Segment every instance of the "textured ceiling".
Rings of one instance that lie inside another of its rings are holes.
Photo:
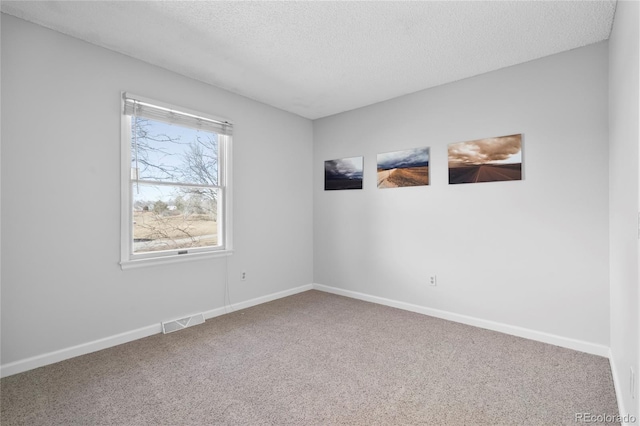
[[[186,2],[182,1],[125,2],[117,1],[52,1],[40,2],[2,1],[1,8],[3,12],[145,61],[311,119],[327,116],[417,91],[608,39],[615,10],[615,1],[496,1],[492,2],[374,1],[225,2],[221,1]]]

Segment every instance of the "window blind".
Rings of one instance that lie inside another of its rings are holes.
[[[155,105],[126,93],[123,94],[124,106],[124,115],[140,117],[169,123],[192,128],[199,130],[214,132],[223,135],[231,136],[233,127],[232,123],[191,114],[163,106]]]

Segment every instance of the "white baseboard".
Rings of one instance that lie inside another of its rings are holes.
[[[608,355],[610,364],[616,397],[618,405],[618,409],[619,413],[622,418],[621,425],[626,426],[637,425],[637,419],[631,419],[629,413],[629,412],[626,408],[622,390],[622,386],[628,386],[627,380],[621,380],[619,374],[613,353],[610,350]],[[633,422],[625,420],[634,420]]]
[[[94,352],[163,332],[160,319],[157,324],[151,325],[93,341],[36,356],[2,365],[0,367],[0,377],[5,377],[48,365],[78,356]],[[299,287],[267,295],[246,301],[233,304],[231,307],[223,307],[214,309],[203,313],[206,320],[215,317],[234,311],[250,307],[309,290],[313,288],[313,284],[307,284]]]
[[[618,372],[614,358],[612,353],[610,349],[609,354],[609,358],[610,366],[612,373],[612,377],[614,385],[614,388],[618,405],[618,409],[620,414],[626,413],[625,406],[621,389],[621,384],[618,376]]]
[[[0,367],[0,377],[5,377],[51,364],[82,355],[90,353],[142,338],[162,332],[162,328],[160,323],[144,327],[104,338],[40,355],[2,365]]]
[[[302,286],[263,296],[246,301],[232,304],[228,306],[223,307],[204,312],[205,319],[209,319],[239,310],[245,309],[254,306],[296,294],[313,289],[313,284],[308,284]]]
[[[302,286],[248,300],[234,304],[230,307],[226,306],[203,312],[205,319],[213,318],[234,311],[244,309],[281,298],[313,289],[379,304],[474,326],[530,339],[592,354],[611,358],[609,348],[603,345],[596,344],[496,322],[407,303],[319,284],[308,284]],[[19,373],[125,343],[152,335],[161,333],[161,323],[151,325],[90,342],[36,356],[6,364],[0,366],[0,377],[4,377]],[[617,395],[619,385],[616,380],[615,371],[612,364]]]
[[[416,305],[408,303],[338,288],[315,283],[312,287],[317,290],[348,297],[422,314],[482,328],[546,343],[591,354],[605,357],[609,357],[609,347],[602,345],[547,333],[520,327],[450,312]]]

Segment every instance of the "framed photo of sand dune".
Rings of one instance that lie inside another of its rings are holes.
[[[325,161],[325,190],[338,190],[359,189],[363,189],[363,156],[358,157],[354,157]]]
[[[455,184],[502,181],[522,180],[522,134],[512,135],[448,144],[449,184]]]
[[[377,188],[392,188],[414,186],[422,186],[429,185],[429,148],[425,147],[379,154],[377,156]]]

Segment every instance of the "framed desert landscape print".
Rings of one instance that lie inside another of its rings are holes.
[[[325,161],[325,190],[337,190],[362,189],[363,185],[363,156],[358,157],[354,157]]]
[[[377,188],[392,188],[412,186],[422,186],[429,185],[429,148],[417,148],[413,149],[385,153],[377,155]]]
[[[449,184],[456,184],[486,182],[522,180],[522,134],[515,134],[506,136],[496,137],[449,144],[448,148]]]

